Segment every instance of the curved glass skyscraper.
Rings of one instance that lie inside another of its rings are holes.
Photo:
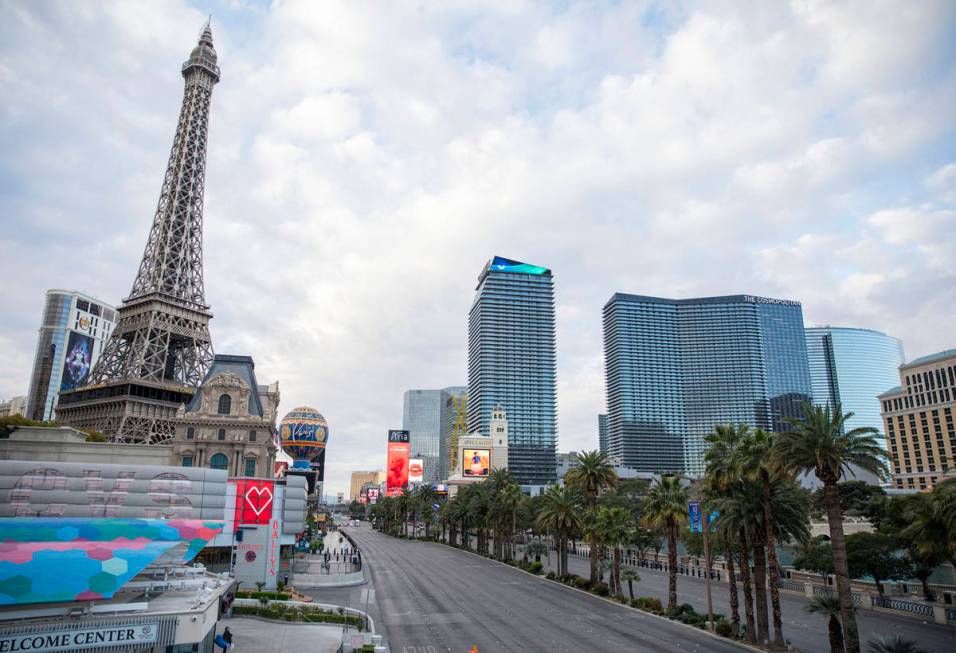
[[[874,330],[854,328],[822,326],[806,328],[806,339],[814,402],[821,405],[830,405],[831,409],[839,402],[844,412],[853,412],[854,416],[846,423],[846,428],[873,427],[883,434],[883,424],[878,396],[899,384],[899,368],[904,362],[903,344],[899,339]]]
[[[521,485],[542,485],[556,481],[556,358],[553,280],[551,270],[495,256],[482,270],[469,316],[468,383],[468,431],[487,434],[492,410],[498,403],[506,410],[509,422],[509,468]]]
[[[746,295],[677,300],[618,293],[613,296],[603,309],[608,413],[607,451],[615,462],[644,472],[684,472],[694,477],[703,474],[704,437],[719,424],[743,423],[773,431],[787,428],[786,418],[800,414],[802,405],[812,398],[801,303]]]

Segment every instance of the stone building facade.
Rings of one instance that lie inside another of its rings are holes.
[[[247,356],[216,355],[212,365],[189,405],[181,408],[175,417],[175,435],[172,441],[171,463],[186,467],[194,466],[225,470],[230,477],[248,477],[271,478],[274,474],[274,466],[276,455],[276,418],[279,400],[278,382],[264,386],[257,385],[253,359]]]

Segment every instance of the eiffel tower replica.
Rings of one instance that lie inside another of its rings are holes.
[[[89,385],[61,394],[57,408],[57,421],[80,428],[100,431],[113,441],[163,444],[175,435],[171,420],[180,406],[189,402],[214,358],[208,326],[212,315],[205,300],[202,259],[202,226],[207,138],[211,93],[220,76],[209,22],[182,68],[185,85],[183,102],[157,208],[139,269],[130,293],[119,308],[116,326],[90,376]]]

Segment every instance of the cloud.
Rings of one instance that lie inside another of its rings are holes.
[[[880,328],[904,339],[908,357],[954,346],[943,327],[953,322],[953,175],[954,13],[953,3],[805,3],[728,6],[706,2],[661,8],[653,3],[365,5],[349,3],[282,2],[266,7],[225,4],[212,22],[223,75],[213,94],[205,209],[205,274],[216,351],[253,355],[261,381],[280,380],[282,411],[304,403],[321,409],[330,421],[329,490],[344,489],[351,468],[382,466],[385,430],[400,424],[404,389],[464,384],[467,316],[480,266],[495,253],[547,266],[556,272],[560,449],[596,447],[596,414],[605,411],[600,308],[615,291],[679,297],[743,292],[801,299],[807,322]],[[205,14],[186,3],[18,3],[0,8],[0,220],[0,276],[16,282],[6,292],[0,396],[26,392],[44,289],[68,285],[116,302],[128,292],[153,212],[181,98],[180,65],[192,47]]]

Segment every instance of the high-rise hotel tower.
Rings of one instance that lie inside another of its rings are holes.
[[[175,435],[172,419],[180,405],[188,404],[212,362],[213,354],[208,325],[212,315],[205,300],[202,253],[204,188],[208,125],[212,90],[221,77],[208,23],[181,70],[185,83],[183,102],[157,207],[139,269],[130,292],[119,308],[117,323],[85,386],[61,394],[57,411],[59,420],[81,428],[97,430],[118,441],[166,443]]]
[[[477,291],[469,315],[468,386],[468,431],[487,435],[493,409],[499,404],[507,413],[510,427],[508,465],[518,483],[528,486],[537,486],[555,482],[557,430],[556,411],[556,365],[555,316],[553,278],[550,270],[496,256],[484,266],[478,280]]]
[[[608,415],[607,449],[612,460],[627,467],[650,472],[682,472],[699,477],[704,471],[705,436],[719,424],[744,424],[775,431],[787,429],[786,417],[801,415],[803,404],[811,400],[811,384],[808,366],[802,308],[799,302],[746,295],[677,300],[615,293],[603,309]]]

